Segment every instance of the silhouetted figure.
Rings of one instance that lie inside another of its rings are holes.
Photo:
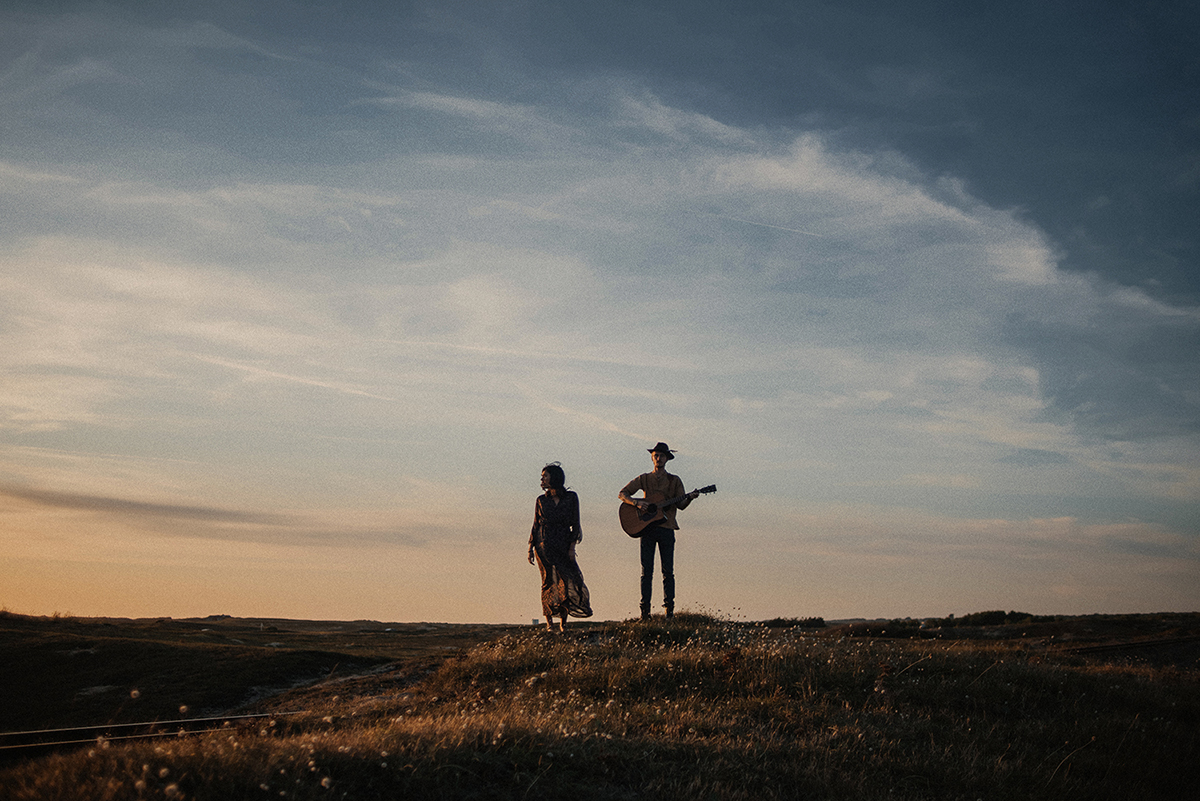
[[[641,617],[646,620],[650,617],[655,551],[659,551],[663,581],[663,604],[667,618],[674,617],[675,581],[673,567],[677,510],[686,508],[699,492],[686,493],[681,478],[666,471],[665,464],[675,456],[666,443],[660,442],[649,450],[653,465],[653,471],[638,476],[627,484],[617,495],[623,503],[633,505],[639,510],[673,499],[675,503],[662,507],[664,518],[641,530]],[[632,497],[639,490],[643,493],[641,498]]]
[[[547,630],[554,631],[553,620],[557,616],[560,621],[558,631],[564,631],[567,617],[591,617],[590,596],[575,558],[575,545],[582,540],[578,495],[565,487],[565,474],[558,462],[544,466],[541,476],[541,486],[546,492],[537,498],[535,505],[535,515],[529,543],[529,562],[538,566],[542,577],[541,599]]]

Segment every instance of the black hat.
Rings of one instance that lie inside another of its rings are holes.
[[[658,452],[667,454],[667,459],[669,460],[675,458],[672,451],[665,442],[658,442],[653,449],[648,449],[648,452],[653,453]]]

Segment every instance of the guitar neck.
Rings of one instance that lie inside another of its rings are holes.
[[[689,493],[659,502],[647,501],[647,506],[643,507],[622,503],[619,508],[619,516],[622,526],[626,533],[635,538],[640,537],[642,530],[667,516],[664,508],[672,506],[686,499],[694,493],[698,495],[716,491],[716,485],[710,485]],[[639,502],[645,499],[635,499]]]
[[[689,497],[690,493],[685,493],[685,494],[660,502],[653,502],[657,509],[661,509],[670,506],[672,506]],[[696,492],[703,493],[715,491],[715,485],[710,488],[708,487],[693,491]]]
[[[663,501],[656,504],[659,508],[662,508],[675,505],[689,496],[686,492],[685,494],[680,496]]]

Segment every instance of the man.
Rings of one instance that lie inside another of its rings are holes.
[[[675,588],[673,565],[677,510],[686,508],[699,492],[686,493],[681,478],[666,471],[666,463],[675,457],[665,442],[659,442],[649,451],[653,464],[653,471],[638,476],[627,484],[618,494],[620,500],[641,510],[650,504],[676,499],[675,503],[660,509],[666,516],[654,525],[646,527],[641,534],[641,599],[640,606],[642,619],[648,619],[650,615],[655,553],[656,547],[660,555],[663,580],[664,607],[667,619],[673,617]],[[632,496],[639,490],[643,493],[639,499]]]

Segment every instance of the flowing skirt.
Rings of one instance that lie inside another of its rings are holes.
[[[548,620],[555,617],[589,617],[593,614],[590,604],[590,596],[574,554],[574,543],[555,537],[535,546],[536,559],[542,578],[541,596],[544,615]]]

